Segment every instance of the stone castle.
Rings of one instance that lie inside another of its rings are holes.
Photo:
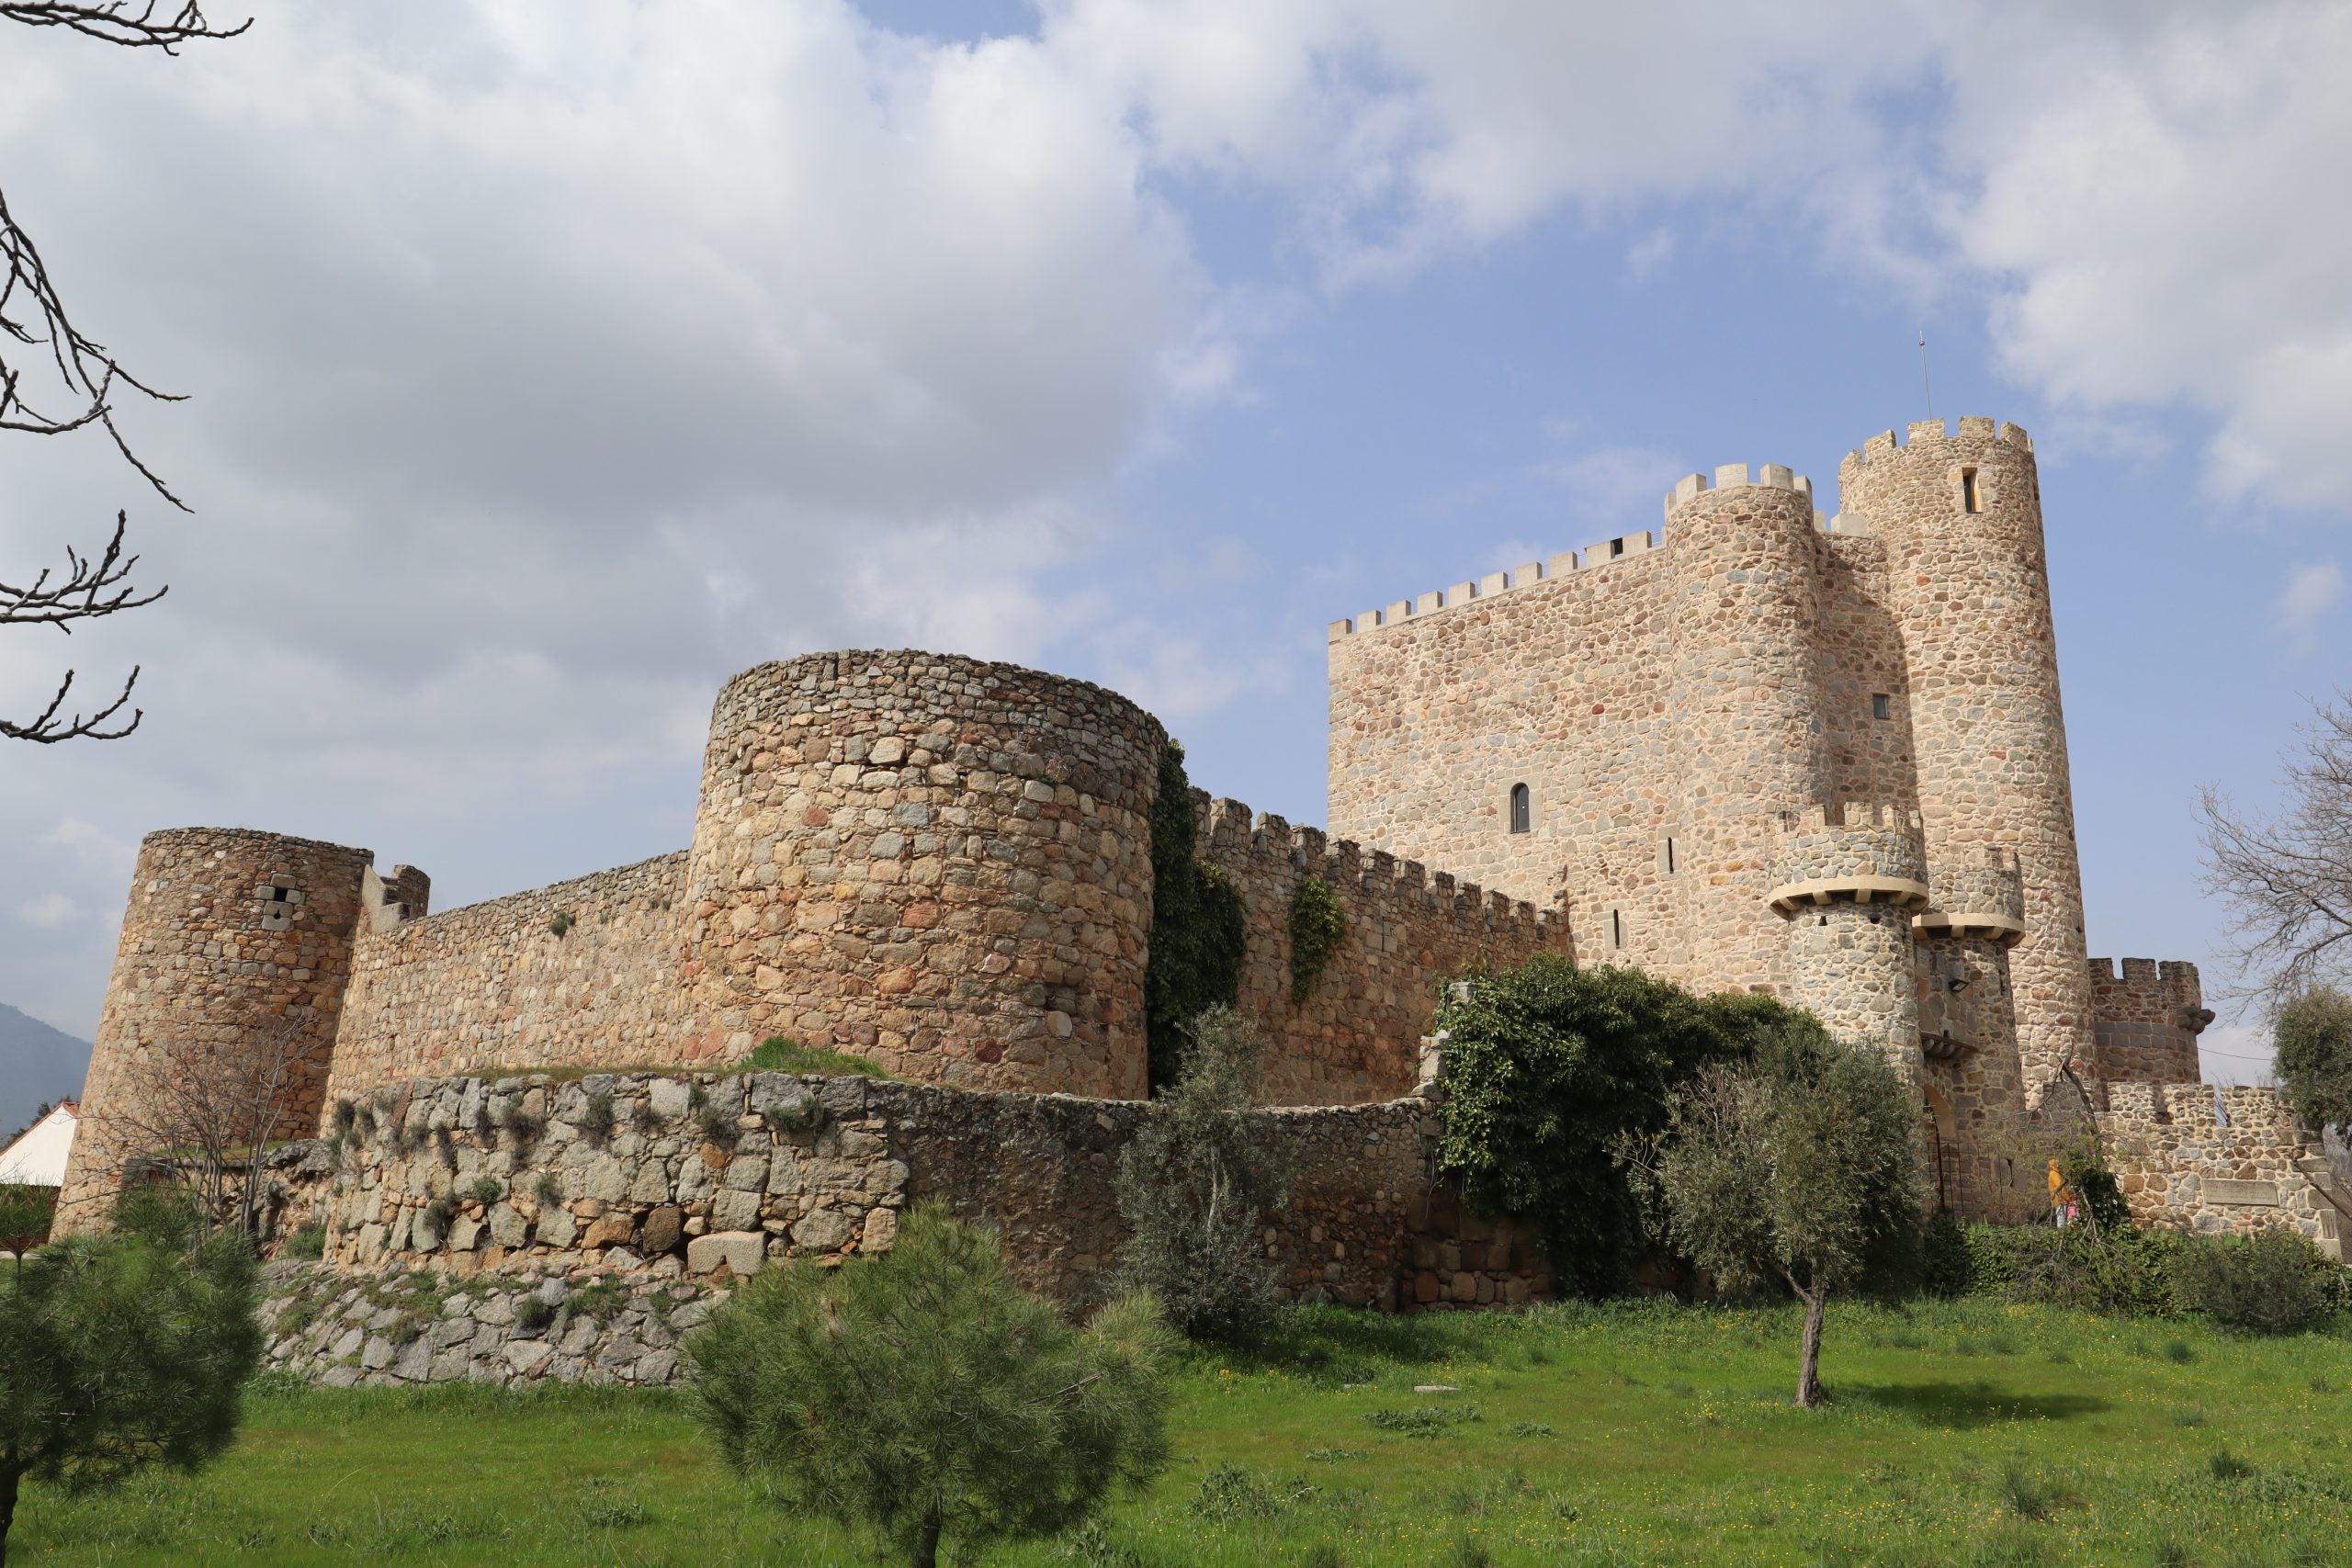
[[[1787,468],[1734,466],[1683,479],[1665,500],[1665,526],[1330,623],[1329,836],[1199,795],[1200,854],[1240,892],[1249,924],[1239,999],[1270,1042],[1261,1098],[1300,1111],[1321,1180],[1280,1238],[1296,1289],[1364,1301],[1518,1299],[1544,1283],[1527,1247],[1399,1177],[1437,993],[1455,975],[1545,952],[1786,998],[1885,1052],[1917,1089],[1944,1203],[1963,1215],[2014,1216],[2039,1202],[2039,1173],[2018,1168],[2018,1129],[2051,1113],[2096,1119],[2143,1219],[2214,1229],[2290,1223],[2335,1249],[2336,1199],[2315,1138],[2262,1092],[2199,1087],[2197,1034],[2208,1021],[2193,964],[2088,957],[2034,452],[2021,429],[1973,418],[1877,435],[1843,461],[1835,517]],[[612,1195],[502,1201],[469,1247],[563,1253],[623,1200],[635,1207],[604,1242],[649,1258],[648,1235],[743,1235],[775,1253],[859,1247],[877,1206],[974,1180],[973,1142],[1008,1136],[1000,1090],[1101,1107],[1047,1138],[1049,1163],[1128,1122],[1147,1084],[1143,987],[1154,897],[1150,823],[1165,732],[1147,712],[1102,687],[1004,665],[928,653],[841,651],[760,666],[729,681],[716,702],[692,846],[673,855],[438,914],[424,874],[352,848],[238,829],[165,830],[142,842],[62,1212],[92,1213],[130,1155],[119,1130],[174,1040],[227,1053],[297,1043],[302,1081],[280,1132],[308,1135],[362,1100],[447,1128],[450,1107],[535,1093],[559,1123],[581,1090],[522,1081],[548,1068],[717,1070],[774,1034],[864,1055],[900,1080],[864,1148],[889,1173],[828,1199],[804,1161],[732,1211],[653,1141]],[[459,1173],[401,1172],[400,1141],[329,1206],[347,1258],[452,1245],[414,1215]],[[1293,995],[1286,912],[1310,875],[1338,896],[1347,934],[1313,990]],[[1043,1276],[1110,1247],[1053,1227],[1103,1205],[1096,1178],[1067,1168],[1012,1204],[1056,1236]],[[954,1140],[955,1179],[893,1154],[914,1119],[996,1128]],[[484,1169],[509,1178],[540,1156],[485,1133]]]

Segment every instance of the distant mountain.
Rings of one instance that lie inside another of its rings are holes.
[[[86,1073],[93,1046],[5,1004],[0,1002],[0,1141],[5,1141],[30,1121],[41,1102],[79,1097]]]

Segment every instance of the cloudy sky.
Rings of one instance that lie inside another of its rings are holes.
[[[730,671],[813,648],[911,644],[1016,660],[1105,681],[1153,706],[1189,744],[1198,782],[1302,821],[1323,818],[1323,624],[1339,615],[1644,526],[1677,474],[1731,461],[1785,462],[1828,484],[1844,449],[1924,412],[1916,333],[1929,333],[1936,411],[2017,420],[2041,450],[2094,952],[2205,959],[2218,915],[2199,891],[2192,790],[2208,781],[2260,804],[2300,711],[2348,667],[2342,428],[2352,422],[2352,207],[2338,195],[2352,141],[2352,8],[2254,3],[1589,5],[1525,0],[842,0],[656,6],[600,0],[355,6],[261,0],[248,35],[164,60],[16,28],[0,36],[0,188],[39,239],[85,327],[188,403],[131,411],[131,433],[196,510],[171,513],[94,440],[6,438],[0,562],[19,572],[128,508],[164,604],[77,635],[0,637],[0,703],[14,714],[73,660],[94,682],[141,662],[147,723],[130,741],[0,750],[0,998],[83,1034],[94,1028],[135,840],[166,825],[243,824],[357,843],[431,871],[441,908],[685,845],[708,702]],[[2214,1076],[2259,1072],[2251,1033],[2215,1030]]]

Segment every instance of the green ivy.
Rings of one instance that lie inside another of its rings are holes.
[[[1291,964],[1293,1001],[1303,1002],[1346,938],[1346,921],[1343,909],[1329,884],[1317,875],[1307,875],[1299,882],[1293,895],[1287,923],[1292,946]]]
[[[1185,1043],[1182,1027],[1210,1007],[1237,1003],[1246,940],[1246,915],[1239,893],[1221,872],[1197,863],[1197,822],[1182,747],[1171,739],[1161,754],[1151,826],[1154,901],[1145,986],[1149,1081],[1155,1089],[1173,1082]]]
[[[1646,1245],[1642,1213],[1616,1154],[1623,1138],[1654,1135],[1665,1127],[1668,1092],[1707,1061],[1744,1056],[1759,1031],[1790,1018],[1792,1010],[1769,998],[1739,992],[1702,998],[1634,968],[1581,969],[1559,954],[1539,954],[1516,970],[1474,976],[1468,987],[1446,989],[1434,1025],[1446,1035],[1441,1071],[1445,1103],[1437,1168],[1476,1210],[1532,1221],[1544,1235],[1548,1259],[1564,1287],[1595,1297],[1623,1289]]]

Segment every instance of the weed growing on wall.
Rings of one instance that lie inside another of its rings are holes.
[[[1287,923],[1292,946],[1291,958],[1292,994],[1295,1002],[1303,1001],[1346,939],[1345,913],[1329,884],[1318,875],[1302,877],[1294,893]]]
[[[1232,1006],[1238,999],[1246,938],[1246,917],[1240,896],[1223,874],[1197,863],[1197,823],[1182,747],[1171,739],[1162,752],[1151,823],[1155,910],[1148,938],[1146,991],[1149,1078],[1155,1089],[1173,1081],[1184,1047],[1183,1026],[1212,1006]]]
[[[1542,953],[1516,970],[1474,976],[1468,987],[1450,987],[1434,1023],[1444,1037],[1441,1074],[1446,1100],[1437,1168],[1477,1209],[1532,1221],[1540,1228],[1555,1275],[1567,1289],[1596,1297],[1623,1289],[1644,1246],[1645,1231],[1634,1193],[1611,1150],[1619,1138],[1652,1135],[1665,1126],[1669,1090],[1704,1063],[1744,1056],[1759,1029],[1802,1015],[1770,998],[1742,994],[1700,997],[1631,967],[1580,969],[1565,957]]]

